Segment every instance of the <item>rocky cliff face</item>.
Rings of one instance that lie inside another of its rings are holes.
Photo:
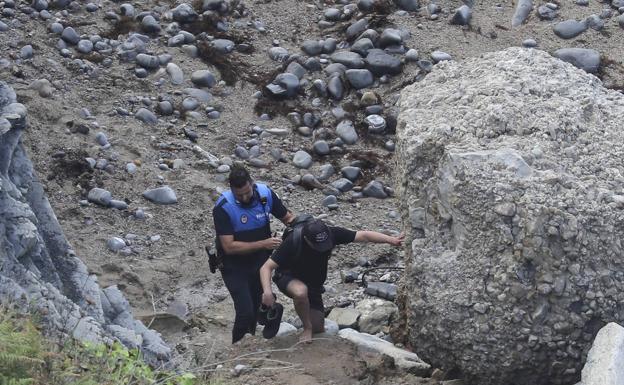
[[[20,138],[27,128],[25,107],[17,102],[14,91],[7,85],[0,82],[0,302],[16,304],[23,309],[37,312],[41,317],[49,333],[68,335],[81,340],[109,343],[116,338],[130,348],[140,347],[147,360],[156,365],[167,362],[170,358],[171,352],[157,333],[148,329],[139,321],[133,319],[128,302],[115,286],[101,290],[94,276],[89,274],[86,267],[74,253],[67,241],[49,204],[42,187],[33,171],[32,165],[20,142]]]
[[[414,240],[409,252],[400,301],[405,337],[425,360],[448,369],[456,367],[468,376],[481,375],[480,384],[571,384],[579,381],[581,368],[594,335],[609,321],[624,321],[624,275],[621,240],[624,234],[624,154],[621,118],[624,114],[624,97],[620,93],[604,89],[599,79],[538,50],[512,48],[465,61],[441,63],[422,81],[406,88],[401,95],[401,113],[397,130],[398,189],[404,219]]]

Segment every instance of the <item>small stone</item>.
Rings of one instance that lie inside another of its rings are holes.
[[[388,197],[388,194],[385,192],[384,187],[382,183],[378,181],[371,181],[362,191],[365,196],[370,197],[381,199],[384,199]]]
[[[149,110],[145,108],[141,108],[135,113],[135,118],[147,124],[153,125],[157,123],[158,119],[154,113]]]
[[[472,11],[470,7],[464,4],[456,10],[450,22],[450,24],[459,25],[469,25],[471,19],[472,13]]]
[[[23,60],[31,59],[33,56],[34,50],[33,52],[33,48],[31,45],[27,45],[23,47],[22,47],[20,51],[20,58],[25,59]]]
[[[358,136],[352,121],[348,120],[342,120],[338,125],[336,129],[336,134],[347,144],[352,145],[356,143],[358,139]]]
[[[179,66],[173,63],[168,63],[166,67],[166,70],[169,75],[171,79],[171,83],[174,85],[179,85],[183,83],[184,81],[184,76],[182,71]]]
[[[419,52],[417,50],[412,48],[413,49],[409,49],[405,55],[405,57],[406,61],[410,62],[414,62],[418,61]]]
[[[107,245],[108,249],[114,252],[117,252],[121,250],[127,246],[125,241],[122,238],[114,237],[107,240]]]
[[[309,168],[312,164],[313,161],[311,155],[306,152],[302,150],[296,152],[293,158],[293,163],[296,167],[305,169]]]
[[[372,85],[374,81],[374,78],[372,72],[366,69],[350,69],[345,72],[347,79],[353,88],[360,89],[368,87]]]
[[[571,19],[556,24],[553,28],[554,33],[559,37],[563,39],[570,39],[575,37],[581,34],[587,30],[588,26],[586,22],[580,22],[576,20]]]
[[[146,15],[141,21],[141,27],[144,32],[149,33],[159,33],[161,29],[161,27],[157,20],[152,16],[150,15]]]
[[[328,143],[324,140],[318,140],[320,141],[316,141],[313,145],[314,152],[319,155],[328,155],[330,152],[330,148]]]
[[[452,56],[447,53],[440,51],[435,51],[431,53],[431,57],[434,63],[438,63],[442,61],[445,61],[452,60]]]
[[[353,182],[355,182],[361,174],[361,169],[358,167],[350,166],[346,166],[348,167],[343,167],[341,170],[341,174],[346,178]]]
[[[554,52],[554,56],[562,60],[572,64],[577,67],[584,70],[589,73],[594,73],[598,72],[600,65],[600,53],[592,49],[576,48],[563,48]]]
[[[109,191],[99,188],[94,188],[89,191],[87,198],[88,201],[102,206],[108,207],[112,199],[112,195]]]
[[[64,41],[73,45],[75,45],[80,41],[80,37],[72,27],[66,27],[63,31],[61,35],[61,37]]]
[[[93,43],[89,40],[80,40],[78,43],[76,48],[78,52],[85,54],[92,52],[93,48]]]
[[[537,43],[536,40],[532,39],[525,39],[522,43],[523,46],[527,48],[532,48],[537,47]]]
[[[331,186],[342,192],[342,193],[347,192],[353,188],[353,182],[348,179],[344,178],[341,178],[331,183]]]
[[[207,87],[211,88],[216,84],[216,80],[213,74],[208,70],[199,70],[192,73],[191,77],[191,81],[197,86],[202,87]]]
[[[314,56],[321,54],[323,50],[323,48],[319,41],[313,40],[305,40],[302,45],[302,49],[307,55]]]
[[[163,186],[158,188],[153,189],[149,189],[143,192],[143,197],[157,204],[166,205],[173,204],[177,203],[177,198],[175,193],[173,189],[168,186]]]

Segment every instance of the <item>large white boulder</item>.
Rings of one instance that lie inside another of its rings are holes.
[[[512,48],[459,62],[441,62],[421,81],[402,90],[397,128],[397,190],[406,231],[413,241],[406,257],[406,272],[397,301],[405,323],[395,330],[396,339],[404,332],[404,342],[418,347],[418,354],[437,367],[454,368],[480,383],[515,384],[568,384],[578,382],[584,358],[597,331],[609,321],[624,321],[624,264],[622,240],[624,236],[624,140],[624,94],[604,88],[598,78],[539,50]]]

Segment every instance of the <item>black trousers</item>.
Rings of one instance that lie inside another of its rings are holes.
[[[249,258],[249,260],[239,261],[225,261],[224,266],[221,271],[224,282],[233,300],[235,309],[235,318],[232,333],[232,344],[243,338],[246,333],[255,334],[259,307],[261,302],[262,288],[259,275],[259,270],[267,258],[259,259]]]

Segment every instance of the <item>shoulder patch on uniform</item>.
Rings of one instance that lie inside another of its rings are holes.
[[[246,224],[248,222],[248,218],[246,214],[242,214],[240,218],[241,223]]]

